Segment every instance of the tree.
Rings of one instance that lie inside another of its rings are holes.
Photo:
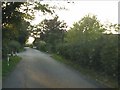
[[[25,22],[22,16],[22,13],[18,11],[18,7],[19,9],[21,5],[22,4],[24,3],[16,2],[3,2],[2,5],[2,37],[3,41],[2,39],[3,43],[3,58],[6,58],[7,54],[12,52],[9,52],[10,48],[9,44],[11,41],[12,40],[19,41],[20,44],[22,44],[25,42],[20,42],[19,39],[21,35],[20,33],[26,31],[26,28],[22,29],[21,26],[22,24],[22,26],[28,22]],[[27,35],[22,38],[25,39]]]
[[[2,37],[3,41],[2,39],[3,43],[3,58],[7,58],[6,57],[9,52],[6,52],[12,47],[9,47],[9,43],[13,40],[19,43],[20,43],[23,47],[25,43],[28,37],[29,37],[28,26],[30,26],[30,22],[28,21],[32,21],[30,20],[34,19],[34,13],[36,10],[40,10],[45,13],[46,12],[52,12],[45,6],[47,5],[41,5],[41,4],[36,2],[36,3],[33,4],[35,5],[30,4],[32,3],[18,2],[2,2],[2,33],[3,39]],[[31,9],[31,5],[34,6]],[[5,50],[6,48],[7,50]]]
[[[101,75],[108,76],[114,78],[116,81],[118,77],[118,39],[117,35],[111,34],[113,33],[107,34],[106,32],[110,28],[105,28],[105,26],[100,23],[95,16],[90,16],[88,15],[83,18],[78,22],[76,22],[70,30],[66,33],[64,45],[59,49],[61,55],[66,58],[72,61],[73,62],[78,64],[85,68],[92,69],[94,70]],[[110,27],[117,31],[118,31],[119,25],[115,25],[117,24],[110,26],[108,27]]]
[[[47,20],[48,19],[43,20],[40,24],[41,28],[38,30],[42,33],[40,33],[40,38],[41,40],[46,42],[47,46],[47,48],[50,50],[48,51],[52,51],[55,52],[56,50],[56,48],[58,44],[59,43],[63,42],[64,34],[66,30],[65,31],[66,25],[65,23],[58,20],[58,16],[54,17],[53,19]]]

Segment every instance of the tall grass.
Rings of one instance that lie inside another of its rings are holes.
[[[4,80],[6,76],[14,69],[17,64],[21,59],[20,57],[16,56],[11,56],[9,61],[9,65],[8,66],[8,61],[6,60],[2,60],[2,77]]]

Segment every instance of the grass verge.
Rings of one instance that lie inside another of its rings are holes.
[[[8,66],[8,61],[6,60],[2,60],[2,77],[4,80],[6,76],[14,69],[17,64],[21,59],[20,57],[16,56],[11,56],[10,59],[9,64]]]
[[[68,60],[67,60],[61,56],[60,55],[52,54],[52,58],[54,58],[56,60],[68,65],[73,68],[77,70],[88,78],[95,80],[99,83],[100,83],[107,87],[112,88],[118,88],[118,84],[116,80],[113,79],[108,76],[102,75],[99,73],[98,73],[95,71],[91,69],[81,67],[80,65],[72,61]]]

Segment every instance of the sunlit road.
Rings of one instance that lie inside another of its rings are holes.
[[[89,80],[84,77],[78,72],[63,64],[58,62],[50,57],[50,55],[46,54],[34,49],[29,48],[25,48],[27,49],[26,51],[19,54],[22,58],[22,59],[19,64],[18,64],[16,68],[6,79],[3,83],[3,88],[99,88],[102,86],[91,80]]]

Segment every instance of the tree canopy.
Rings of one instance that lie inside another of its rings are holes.
[[[52,19],[48,20],[46,19],[41,22],[39,26],[41,27],[36,31],[40,32],[40,39],[41,41],[45,41],[45,43],[46,43],[48,47],[46,47],[53,51],[56,51],[55,47],[56,48],[58,44],[59,43],[63,42],[64,36],[65,31],[66,33],[66,26],[67,28],[66,23],[62,22],[58,20],[58,16],[57,16]]]
[[[19,52],[25,45],[25,43],[29,36],[31,36],[35,38],[33,45],[37,47],[37,49],[44,51],[53,53],[61,55],[63,57],[68,60],[72,61],[72,62],[81,66],[84,68],[92,69],[101,75],[108,76],[116,80],[118,79],[118,36],[113,34],[112,35],[113,30],[117,32],[120,28],[120,25],[116,24],[104,25],[99,21],[95,15],[88,15],[84,16],[81,20],[73,24],[73,28],[72,26],[68,31],[66,30],[67,26],[65,22],[60,20],[58,16],[56,16],[52,19],[45,19],[38,25],[34,26],[30,25],[30,21],[34,19],[34,13],[38,10],[39,10],[44,13],[44,14],[49,13],[53,14],[53,11],[51,11],[49,5],[47,5],[36,2],[34,4],[22,2],[2,2],[2,42],[3,46],[2,51],[3,58],[6,58],[9,53],[15,52]]]
[[[46,5],[42,5],[42,4],[36,2],[33,4],[26,2],[28,3],[24,2],[2,2],[2,30],[3,52],[3,58],[6,57],[7,54],[10,53],[9,50],[9,48],[12,48],[8,46],[12,39],[13,40],[19,43],[20,43],[20,45],[24,46],[26,41],[27,40],[29,36],[28,27],[30,26],[30,22],[29,21],[34,19],[34,12],[37,10],[41,10],[44,14],[45,12],[52,13],[52,11],[48,9]],[[32,9],[31,7],[32,5]]]
[[[59,51],[61,55],[68,59],[72,60],[74,62],[79,64],[83,67],[84,67],[95,70],[97,72],[101,73],[101,75],[107,75],[112,77],[116,79],[117,79],[118,75],[118,36],[113,34],[105,34],[106,30],[106,28],[99,22],[95,16],[90,16],[88,15],[83,18],[78,22],[75,23],[73,27],[69,30],[68,31],[65,37],[65,42],[63,46],[60,46],[60,47]],[[114,29],[116,29],[117,30],[115,26]]]
[[[101,24],[97,17],[93,15],[87,15],[84,17],[79,21],[75,23],[74,23],[73,27],[69,28],[71,29],[67,31],[65,30],[66,24],[59,21],[58,22],[58,17],[56,17],[53,19],[48,20],[46,19],[43,21],[42,21],[40,25],[42,27],[37,30],[41,32],[40,34],[40,38],[35,41],[39,43],[35,43],[33,44],[37,46],[39,50],[48,51],[55,53],[60,55],[68,60],[72,61],[72,62],[77,64],[85,68],[91,69],[95,71],[101,75],[103,75],[111,77],[117,80],[118,76],[118,39],[117,35],[112,34],[110,33],[108,34],[105,32],[109,30],[106,27],[105,29],[105,25]],[[114,28],[116,31],[118,28],[118,26],[114,25],[111,27]]]

